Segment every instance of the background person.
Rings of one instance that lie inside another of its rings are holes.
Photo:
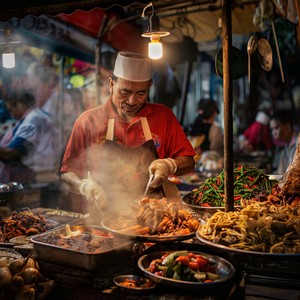
[[[35,98],[31,93],[25,90],[10,92],[5,99],[5,103],[8,110],[12,117],[18,121],[14,128],[7,132],[0,142],[0,177],[2,183],[13,181],[22,182],[33,182],[37,172],[53,171],[57,166],[60,153],[59,143],[60,136],[53,123],[49,117],[41,110],[35,107]]]
[[[120,209],[125,208],[135,199],[142,196],[149,178],[149,172],[155,175],[151,184],[152,192],[162,193],[166,194],[166,188],[162,191],[161,186],[167,187],[168,177],[173,174],[181,175],[193,171],[195,164],[193,157],[195,153],[190,143],[171,109],[161,104],[147,103],[149,92],[152,81],[152,71],[150,59],[138,53],[120,52],[116,59],[113,75],[109,80],[110,96],[105,104],[83,112],[76,121],[63,158],[61,170],[63,180],[73,192],[80,193],[85,196],[89,203],[96,202],[101,211],[108,206]]]
[[[222,129],[216,120],[216,116],[218,115],[219,111],[215,101],[212,99],[200,99],[198,106],[198,115],[193,123],[186,127],[185,131],[188,136],[195,137],[202,137],[202,141],[198,147],[197,151],[201,154],[202,152],[210,150],[218,152],[222,156],[224,151],[223,133]]]
[[[247,154],[256,151],[265,151],[273,149],[273,145],[271,131],[269,125],[270,118],[268,114],[260,110],[257,114],[254,122],[250,124],[250,125],[239,138],[239,148],[240,152]]]
[[[274,155],[274,160],[275,172],[273,173],[280,175],[284,174],[292,160],[296,149],[297,139],[298,133],[294,130],[293,121],[291,115],[291,111],[287,110],[277,110],[271,117],[270,122],[270,126],[272,134],[274,144],[277,146],[277,150]]]
[[[223,165],[224,143],[224,138],[222,129],[216,120],[219,110],[216,103],[213,99],[200,99],[198,106],[198,115],[193,123],[186,127],[185,131],[189,138],[197,154],[195,157],[195,161],[197,162],[197,169],[199,164],[200,171],[207,170],[218,170],[222,169]]]

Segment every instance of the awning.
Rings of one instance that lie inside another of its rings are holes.
[[[95,48],[101,42],[105,52],[107,45],[115,50],[140,51],[146,51],[147,39],[141,37],[142,28],[145,24],[141,17],[141,12],[149,1],[141,0],[136,1],[128,0],[97,0],[91,1],[49,0],[29,0],[25,1],[11,0],[0,3],[0,19],[2,27],[6,26],[6,20],[13,29],[19,32],[18,38],[23,42],[38,46],[43,43],[43,48],[49,49],[49,51],[56,52],[82,59],[90,62],[94,62]],[[152,1],[156,12],[160,19],[161,29],[170,31],[171,35],[163,39],[167,43],[178,42],[184,36],[190,37],[197,43],[215,40],[220,34],[221,0],[165,0],[163,1]],[[232,8],[232,34],[247,34],[258,30],[253,24],[252,20],[257,1],[233,1]],[[148,17],[152,10],[148,11]]]

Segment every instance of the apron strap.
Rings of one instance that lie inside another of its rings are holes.
[[[108,119],[108,122],[106,136],[106,140],[108,140],[113,141],[114,133],[114,125],[115,119]]]
[[[140,118],[143,130],[144,136],[145,136],[145,140],[148,141],[153,139],[152,136],[148,122],[146,117],[142,117]],[[106,136],[106,140],[108,140],[113,141],[114,133],[114,127],[115,119],[108,119],[108,122]]]
[[[153,139],[152,136],[148,122],[146,117],[140,117],[141,123],[143,128],[143,132],[145,137],[145,140],[148,141]]]

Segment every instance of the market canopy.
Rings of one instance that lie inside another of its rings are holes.
[[[108,46],[115,50],[138,51],[145,51],[147,40],[141,36],[147,20],[141,17],[141,13],[149,1],[141,0],[136,1],[122,0],[108,1],[98,0],[94,1],[38,0],[21,1],[13,0],[8,3],[0,2],[0,15],[1,27],[10,26],[16,33],[15,38],[26,44],[37,46],[42,44],[51,51],[93,62],[96,47],[101,41],[102,51],[106,51]],[[220,35],[221,0],[210,1],[196,0],[192,1],[174,0],[166,0],[162,1],[151,1],[160,20],[161,29],[170,31],[171,35],[165,38],[165,43],[179,42],[186,36],[191,38],[195,43],[199,43],[214,40]],[[258,30],[253,24],[253,17],[258,1],[232,1],[232,34],[247,34]],[[146,18],[152,11],[146,10]]]

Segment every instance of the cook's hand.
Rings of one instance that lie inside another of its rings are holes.
[[[150,174],[154,174],[154,178],[150,185],[150,187],[155,188],[161,185],[167,180],[170,175],[174,174],[177,170],[177,165],[174,159],[170,158],[165,158],[167,159],[158,159],[153,161],[150,166],[149,169]]]
[[[89,176],[89,178],[85,179],[82,180],[80,184],[79,189],[80,193],[85,196],[88,201],[92,203],[96,203],[100,210],[106,207],[108,203],[105,193],[101,186]]]

